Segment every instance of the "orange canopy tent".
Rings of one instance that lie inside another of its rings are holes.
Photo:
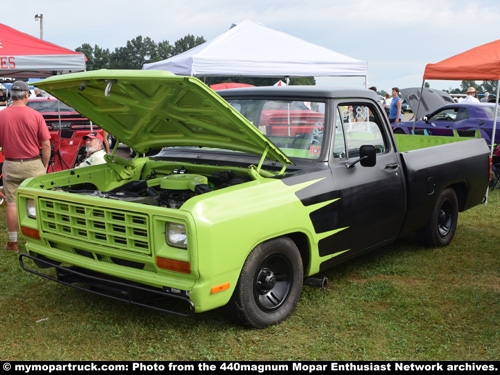
[[[422,85],[422,91],[426,80],[489,80],[498,81],[497,85],[495,114],[491,142],[491,157],[495,148],[494,139],[495,141],[498,113],[498,107],[500,88],[500,40],[497,40],[471,49],[434,64],[427,64],[424,73]],[[487,203],[488,190],[486,193],[486,201]]]
[[[496,80],[500,80],[500,40],[485,44],[456,55],[435,64],[427,64],[424,73],[424,80]]]
[[[424,71],[422,86],[422,92],[424,86],[425,80],[491,80],[498,81],[497,88],[496,98],[499,98],[500,82],[500,39],[492,42],[482,45],[453,56],[440,62],[433,64],[427,64]],[[498,100],[497,101],[492,135],[491,152],[493,156],[494,146],[494,142],[497,124]]]

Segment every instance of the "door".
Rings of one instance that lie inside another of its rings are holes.
[[[332,148],[331,168],[333,178],[338,194],[338,200],[324,209],[325,231],[338,229],[337,233],[324,239],[320,245],[321,256],[344,252],[335,259],[349,258],[357,254],[393,240],[398,236],[404,218],[406,197],[403,172],[401,168],[398,154],[384,124],[380,108],[376,104],[359,102],[344,102],[336,105],[334,118],[335,132]],[[376,165],[372,167],[364,167],[358,162],[360,145],[373,145],[376,149]]]

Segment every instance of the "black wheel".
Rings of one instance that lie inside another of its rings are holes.
[[[299,251],[295,243],[288,238],[279,238],[262,243],[252,251],[245,262],[237,285],[229,306],[235,311],[234,315],[241,324],[258,328],[265,328],[271,325],[276,324],[284,320],[292,313],[298,302],[302,289],[304,275],[302,261]]]
[[[423,245],[427,247],[438,247],[447,246],[451,241],[456,230],[458,218],[458,200],[455,191],[451,187],[442,192],[437,202],[431,217],[426,226],[417,231],[417,240]]]
[[[393,133],[396,134],[405,134],[405,132],[401,129],[395,128],[397,129],[393,129]]]

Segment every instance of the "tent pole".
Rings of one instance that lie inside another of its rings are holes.
[[[423,79],[420,92],[419,99],[417,105],[416,113],[420,112],[419,111],[420,104],[422,96],[424,86],[425,82],[425,79]],[[415,115],[414,117],[414,121],[412,130],[412,134],[414,134],[416,125],[416,121],[417,119]]]
[[[495,145],[496,130],[497,126],[498,114],[499,99],[500,87],[500,80],[498,80],[497,83],[496,99],[495,108],[495,112],[493,126],[491,142],[490,157],[491,159],[493,157]],[[486,205],[488,201],[489,191],[489,185],[486,192],[485,206]]]
[[[498,110],[500,86],[500,80],[498,80],[497,83],[496,101],[495,108],[495,114],[494,118],[492,134],[491,145],[491,156],[493,156],[495,142],[496,132],[498,114]]]

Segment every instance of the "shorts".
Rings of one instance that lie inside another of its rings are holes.
[[[4,191],[7,203],[16,203],[16,193],[19,186],[22,182],[28,178],[46,174],[46,170],[40,158],[35,160],[21,161],[13,161],[5,160],[2,168]]]

